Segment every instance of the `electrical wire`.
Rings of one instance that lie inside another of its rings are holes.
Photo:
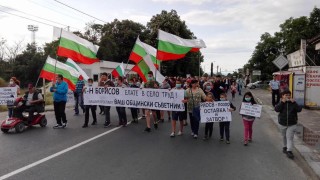
[[[83,20],[83,19],[69,15],[63,12],[60,12],[47,6],[40,4],[37,2],[35,2],[31,0],[28,1],[30,2],[37,5],[38,6],[43,7],[52,11],[56,13],[65,15],[66,16],[70,17],[74,19],[78,19],[76,20],[83,22],[87,22]]]
[[[107,22],[98,18],[95,17],[84,12],[70,6],[57,0],[53,0],[56,1],[58,3],[59,3],[76,11],[86,15],[100,21],[106,23],[107,25]]]
[[[36,20],[26,17],[15,14],[8,12],[4,11],[0,9],[0,11],[8,14],[22,18],[36,22],[49,26],[56,27],[56,26],[43,22]]]
[[[54,21],[47,19],[37,16],[24,12],[16,9],[14,9],[10,7],[0,5],[0,7],[2,7],[15,11],[25,14],[31,16],[41,19],[47,21],[57,24],[59,24],[66,27],[70,27],[70,26],[64,24]],[[75,29],[80,30],[80,29],[73,27],[71,27],[71,28]]]

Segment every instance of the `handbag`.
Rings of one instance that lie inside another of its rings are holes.
[[[196,121],[200,121],[201,117],[200,116],[200,106],[194,106],[195,105],[193,95],[191,88],[190,91],[192,95],[193,106],[192,110],[192,115],[195,119]]]

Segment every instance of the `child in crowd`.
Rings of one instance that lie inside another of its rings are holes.
[[[176,127],[176,123],[178,120],[180,124],[180,128],[179,131],[177,135],[179,136],[182,135],[183,131],[184,122],[183,124],[184,116],[184,111],[173,111],[172,114],[172,119],[171,123],[172,127],[172,132],[170,136],[171,137],[175,137]],[[180,90],[184,91],[184,88],[183,90],[181,82],[182,81],[178,80],[176,82],[176,87],[173,89]]]
[[[213,128],[213,124],[215,123],[211,122],[207,122],[205,125],[205,135],[204,140],[207,140],[211,138],[212,136]],[[210,92],[208,92],[206,96],[206,102],[212,102],[214,101],[214,97],[212,93]]]
[[[248,144],[248,142],[252,142],[252,135],[253,131],[252,129],[253,123],[256,117],[247,115],[242,115],[243,122],[244,126],[244,146],[247,146]],[[246,92],[243,97],[243,101],[241,102],[250,103],[252,105],[257,104],[251,92]]]
[[[233,82],[231,86],[231,88],[232,100],[234,100],[236,92],[237,87],[235,82]]]
[[[275,107],[275,111],[279,113],[278,117],[278,121],[280,125],[280,128],[282,133],[284,146],[283,148],[283,152],[288,156],[286,157],[293,159],[294,157],[293,152],[292,154],[293,143],[294,133],[296,129],[296,125],[298,120],[297,112],[301,112],[302,108],[291,98],[291,92],[288,90],[286,90],[281,93],[281,100]]]
[[[230,122],[228,121],[224,122],[219,122],[220,134],[220,141],[224,141],[224,134],[225,132],[226,140],[226,144],[230,144]],[[232,103],[227,100],[227,94],[225,93],[221,93],[220,96],[220,101],[228,101],[230,103],[230,107],[229,111],[235,111],[236,109],[236,108]]]

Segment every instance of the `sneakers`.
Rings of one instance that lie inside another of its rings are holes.
[[[180,136],[182,135],[182,132],[180,130],[177,135]]]
[[[175,133],[173,131],[170,135],[170,137],[175,137]]]
[[[291,152],[293,151],[287,151],[287,153],[286,153],[288,158],[293,159],[294,157],[293,153]]]
[[[225,140],[222,138],[220,138],[221,143],[223,141]]]
[[[204,136],[203,140],[205,141],[209,139],[207,136]]]
[[[82,128],[87,128],[89,126],[87,125],[83,125]]]
[[[226,144],[230,144],[230,141],[228,140],[227,139]]]
[[[197,133],[196,135],[195,133],[193,136],[194,139],[197,139],[198,137]]]
[[[62,123],[62,127],[65,128],[67,127],[67,121],[66,123]]]
[[[248,141],[244,141],[244,146],[248,146]]]
[[[63,126],[59,124],[58,124],[54,126],[53,125],[53,129],[59,129],[63,128]]]
[[[151,132],[151,128],[146,127],[144,131],[147,132]]]
[[[283,147],[283,148],[282,152],[286,154],[287,152],[287,147]]]
[[[111,124],[109,123],[105,123],[104,126],[104,128],[107,128],[111,126]]]

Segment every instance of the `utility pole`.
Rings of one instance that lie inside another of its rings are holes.
[[[217,64],[217,75],[218,73],[219,66]]]

